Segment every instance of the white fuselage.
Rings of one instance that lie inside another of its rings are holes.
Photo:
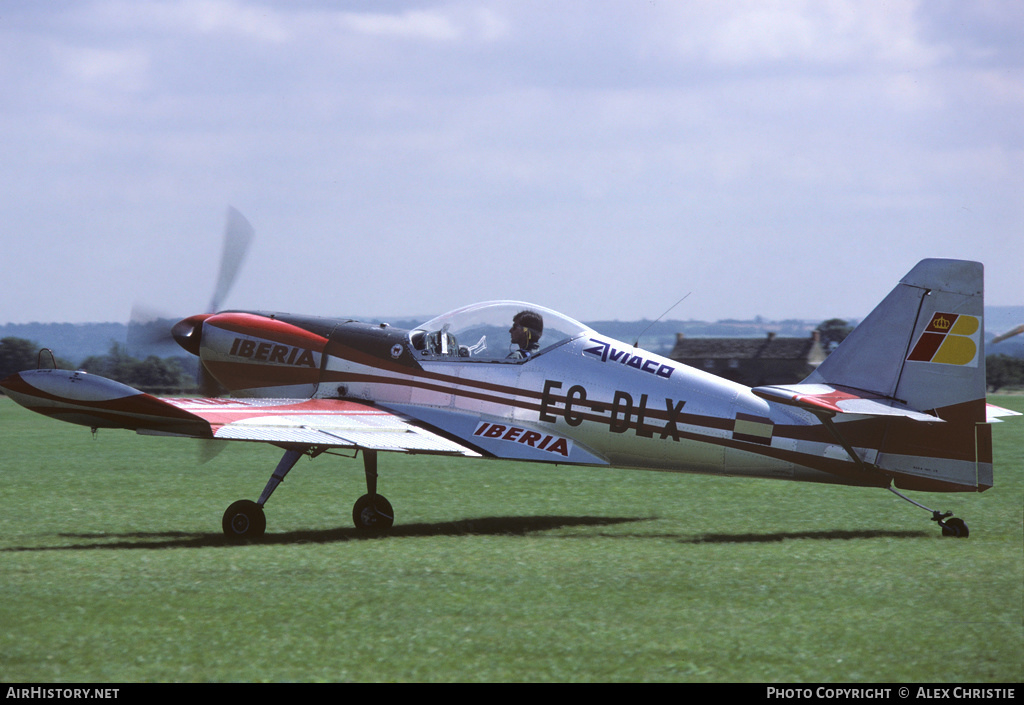
[[[846,453],[835,443],[788,438],[780,432],[785,427],[818,425],[808,413],[767,403],[744,386],[589,331],[523,363],[452,358],[420,361],[421,370],[383,372],[373,365],[328,355],[320,394],[337,395],[339,386],[346,397],[365,400],[415,419],[470,442],[491,456],[534,461],[577,463],[662,470],[837,482],[836,476],[801,465],[799,456],[829,453],[842,463]]]

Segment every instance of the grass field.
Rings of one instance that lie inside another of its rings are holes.
[[[202,466],[193,441],[140,437],[125,431],[99,432],[46,420],[0,397],[0,682],[305,681],[646,681],[793,682],[1021,682],[1024,676],[1024,420],[995,424],[996,488],[981,494],[913,495],[924,504],[953,511],[971,525],[969,540],[943,538],[928,514],[882,490],[614,470],[576,469],[381,454],[381,487],[396,509],[396,525],[387,536],[368,536],[351,528],[351,505],[364,490],[361,461],[327,456],[301,462],[267,504],[268,536],[260,545],[230,545],[221,539],[220,514],[235,499],[257,497],[279,457],[275,448],[236,444]],[[993,400],[1024,412],[1024,395]]]

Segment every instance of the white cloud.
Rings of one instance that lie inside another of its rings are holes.
[[[438,41],[451,41],[463,37],[463,29],[449,17],[442,13],[421,11],[407,11],[399,14],[346,12],[338,15],[339,24],[348,29],[364,34],[383,37],[414,38]]]
[[[203,256],[229,202],[248,213],[259,237],[230,305],[348,314],[427,312],[485,297],[531,298],[582,317],[650,315],[688,279],[702,284],[688,304],[693,315],[800,314],[799,296],[783,289],[755,301],[732,291],[737,282],[762,290],[780,277],[771,258],[808,272],[828,259],[848,258],[850,266],[829,269],[856,296],[852,267],[881,269],[888,287],[921,255],[987,256],[1002,237],[1020,252],[1021,95],[1020,34],[988,13],[978,19],[958,3],[702,1],[684,2],[413,1],[382,4],[235,0],[95,0],[44,10],[29,4],[0,21],[0,71],[4,92],[0,217],[8,231],[55,253],[42,259],[57,266],[60,251],[88,249],[93,273],[72,269],[49,279],[80,287],[84,276],[113,281],[104,254],[136,246],[138,231],[169,244],[166,258],[146,252],[139,280],[147,299],[206,304],[203,267],[216,264]],[[52,290],[0,260],[0,274],[32,302],[45,300]],[[528,279],[496,267],[514,246],[527,247],[542,266]],[[123,290],[61,300],[62,311],[125,304]],[[449,286],[424,286],[422,274],[466,264]],[[1000,241],[992,286],[999,292],[999,267],[1014,259]],[[831,307],[839,284],[819,289],[812,303]],[[882,262],[866,248],[892,244],[905,248]],[[870,300],[822,314],[863,313]],[[942,234],[905,244],[909,232]],[[618,243],[614,256],[603,255],[602,241]],[[595,282],[633,283],[603,291]],[[85,321],[117,316],[82,312]]]
[[[93,4],[79,6],[72,11],[97,32],[121,33],[126,32],[144,32],[151,35],[168,35],[180,32],[195,34],[216,34],[246,38],[262,42],[279,43],[287,41],[291,36],[287,26],[288,14],[280,11],[274,5],[248,3],[241,0],[98,0]]]
[[[774,64],[795,62],[823,70],[844,66],[870,66],[877,63],[907,67],[922,67],[934,64],[946,51],[921,39],[916,15],[919,5],[918,0],[896,0],[884,3],[866,3],[853,0],[832,0],[828,2],[813,0],[747,0],[725,3],[709,1],[678,6],[675,21],[660,31],[671,31],[669,38],[683,55],[729,66],[760,67],[769,71]]]
[[[120,92],[131,92],[147,88],[151,84],[150,69],[150,54],[140,47],[110,48],[62,44],[53,46],[53,52],[62,73],[74,83],[97,90]]]

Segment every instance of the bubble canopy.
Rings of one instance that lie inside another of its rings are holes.
[[[460,308],[432,319],[410,331],[410,341],[421,358],[472,361],[521,363],[568,341],[591,332],[588,327],[577,321],[550,309],[521,301],[489,301]],[[510,330],[515,316],[524,310],[539,314],[543,322],[543,329],[538,340],[539,345],[527,359],[515,355],[519,347],[511,342]]]

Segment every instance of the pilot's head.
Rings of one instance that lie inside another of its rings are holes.
[[[535,349],[539,344],[539,340],[543,331],[543,320],[541,315],[531,310],[525,310],[516,314],[513,319],[513,324],[510,330],[511,339],[513,343],[524,349]]]

